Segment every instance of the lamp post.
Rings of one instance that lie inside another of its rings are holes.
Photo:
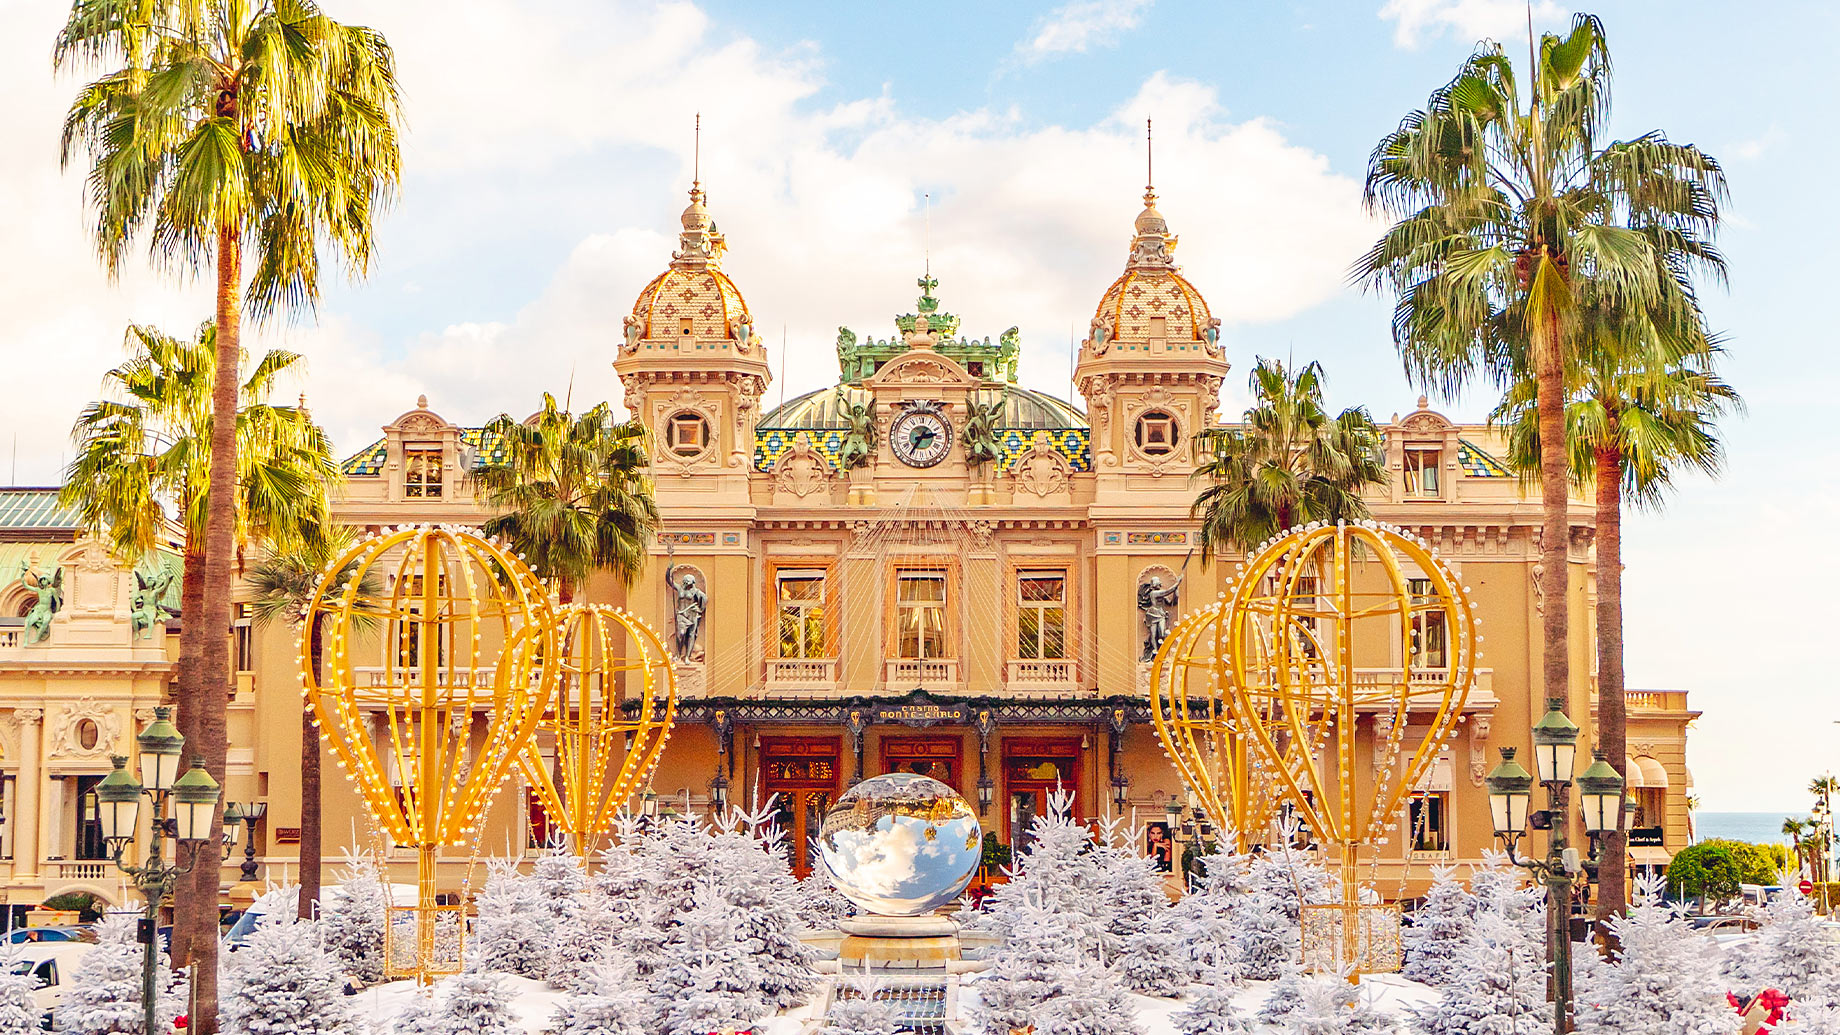
[[[144,946],[142,985],[144,1032],[156,1032],[158,948],[157,928],[160,909],[179,878],[192,871],[204,846],[219,836],[210,823],[219,797],[219,786],[198,761],[181,777],[177,772],[184,741],[170,720],[171,708],[156,708],[154,720],[139,736],[141,782],[128,773],[126,756],[113,756],[113,770],[96,786],[97,818],[115,866],[132,879],[145,898],[145,916],[140,924],[139,939]],[[152,804],[151,832],[144,863],[132,865],[125,861],[126,848],[133,842],[143,794]],[[177,839],[173,865],[164,862],[163,845],[166,837]],[[190,856],[182,866],[177,863],[182,851]],[[166,816],[169,800],[174,806],[172,818]]]
[[[237,810],[238,817],[246,826],[246,838],[244,852],[244,860],[241,867],[240,880],[247,882],[256,881],[258,871],[255,849],[254,834],[257,823],[265,817],[266,803],[259,801],[249,801],[238,807],[233,804],[232,808]],[[231,822],[226,813],[226,827]]]
[[[1571,893],[1575,878],[1582,868],[1577,851],[1567,846],[1567,795],[1571,786],[1578,728],[1565,714],[1559,701],[1549,701],[1549,710],[1533,728],[1536,768],[1548,795],[1548,810],[1529,813],[1530,790],[1535,777],[1516,761],[1514,748],[1500,748],[1502,761],[1487,779],[1492,824],[1496,833],[1506,844],[1510,861],[1532,872],[1547,885],[1547,936],[1555,1035],[1569,1033],[1573,1005],[1570,924]],[[1622,781],[1598,751],[1596,761],[1578,778],[1584,826],[1591,835],[1615,828],[1616,811],[1621,805]],[[1548,830],[1548,853],[1544,860],[1518,858],[1516,845],[1528,828]]]

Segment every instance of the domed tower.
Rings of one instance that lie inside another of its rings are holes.
[[[692,187],[689,206],[682,212],[679,245],[666,269],[643,288],[624,322],[624,338],[614,365],[623,385],[627,409],[653,431],[652,469],[661,503],[680,491],[694,493],[695,506],[747,506],[747,481],[759,401],[770,380],[769,362],[744,298],[720,265],[727,243],[710,217],[699,183]]]
[[[1172,257],[1177,241],[1159,210],[1153,187],[1147,187],[1123,273],[1107,288],[1089,324],[1089,336],[1081,345],[1074,374],[1091,420],[1096,503],[1124,502],[1127,491],[1140,507],[1146,500],[1144,492],[1165,493],[1184,502],[1194,494],[1187,477],[1196,464],[1195,434],[1213,423],[1220,386],[1230,366],[1222,355],[1219,319],[1213,317],[1202,294],[1182,275]]]

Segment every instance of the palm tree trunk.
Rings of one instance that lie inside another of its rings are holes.
[[[202,661],[192,734],[187,745],[221,786],[226,780],[227,701],[232,691],[229,648],[232,611],[232,579],[236,548],[236,417],[239,409],[240,325],[240,239],[237,227],[223,227],[217,236],[216,363],[205,545],[205,572],[202,611]],[[178,923],[190,928],[189,959],[193,1000],[189,1016],[189,1035],[217,1035],[218,908],[221,871],[213,845],[204,846],[202,864],[180,881],[177,895]],[[222,795],[213,815],[213,831],[221,824]]]
[[[304,705],[302,714],[300,835],[299,844],[299,892],[298,915],[300,919],[311,919],[320,894],[323,851],[322,840],[321,742],[311,705]],[[315,673],[321,670],[323,643],[323,627],[317,616],[310,616],[309,645],[310,662]]]
[[[196,713],[204,630],[203,609],[205,555],[202,530],[188,527],[182,563],[180,617],[180,647],[175,669],[176,682],[175,701],[178,705],[174,723],[189,742],[194,733],[193,722]],[[172,932],[171,956],[175,960],[189,957],[190,932],[175,923]],[[182,515],[191,513],[187,501],[180,501],[179,508]]]
[[[1565,437],[1563,368],[1556,315],[1537,319],[1533,352],[1536,366],[1536,404],[1540,459],[1542,520],[1540,594],[1543,599],[1542,630],[1542,679],[1545,698],[1569,704],[1569,512],[1568,457]]]
[[[1627,782],[1627,738],[1623,643],[1622,570],[1620,534],[1622,457],[1615,448],[1599,448],[1595,454],[1597,598],[1598,720],[1597,746]],[[1595,915],[1606,954],[1617,948],[1607,921],[1625,911],[1627,901],[1626,878],[1626,810],[1618,809],[1615,831],[1607,831],[1600,837],[1599,893]],[[1612,412],[1606,438],[1616,440],[1616,416]]]

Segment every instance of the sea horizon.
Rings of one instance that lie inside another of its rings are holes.
[[[1788,840],[1781,830],[1784,819],[1794,816],[1805,816],[1806,809],[1786,809],[1780,812],[1762,811],[1728,812],[1698,810],[1693,813],[1695,840],[1726,839],[1765,844],[1780,844]]]

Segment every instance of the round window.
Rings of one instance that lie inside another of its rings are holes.
[[[83,719],[76,726],[76,738],[80,748],[86,751],[95,749],[100,741],[100,730],[98,724],[92,719]]]
[[[671,415],[666,425],[666,449],[672,455],[687,459],[702,455],[710,446],[710,430],[708,421],[702,414],[692,411],[680,411]]]
[[[1136,447],[1146,456],[1163,456],[1174,452],[1178,445],[1179,429],[1176,419],[1166,412],[1159,410],[1149,410],[1137,417],[1134,431]]]

